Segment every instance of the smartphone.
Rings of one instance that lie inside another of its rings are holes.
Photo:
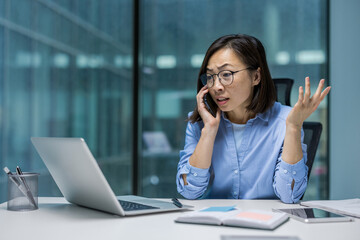
[[[217,107],[217,106],[211,97],[208,96],[208,94],[205,94],[203,98],[205,104],[208,111],[211,113],[214,118],[216,117]]]
[[[295,219],[305,223],[326,222],[336,222],[353,221],[353,218],[349,217],[323,210],[315,208],[289,208],[287,209],[272,209],[275,211],[284,212],[288,214],[291,217]]]

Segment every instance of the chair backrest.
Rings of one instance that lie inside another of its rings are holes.
[[[287,78],[273,78],[274,83],[276,88],[277,94],[277,101],[283,104],[284,105],[290,106],[290,97],[291,91],[294,81],[293,79]]]
[[[309,180],[311,170],[319,143],[322,131],[322,124],[319,122],[305,122],[303,123],[304,137],[304,142],[307,146],[307,161],[306,165],[308,166],[308,178]]]

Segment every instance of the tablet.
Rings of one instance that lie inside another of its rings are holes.
[[[340,222],[353,221],[353,218],[342,215],[337,214],[327,211],[315,208],[290,208],[286,209],[272,209],[275,211],[285,212],[286,213],[291,217],[295,219],[306,223],[321,222]]]

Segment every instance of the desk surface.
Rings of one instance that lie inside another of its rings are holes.
[[[298,236],[301,240],[310,239],[318,239],[337,240],[342,239],[346,240],[359,239],[360,233],[360,218],[353,222],[335,223],[323,223],[307,224],[291,219],[273,231],[230,227],[175,223],[174,219],[183,212],[162,213],[129,217],[120,217],[80,207],[68,203],[62,198],[39,198],[39,209],[31,212],[14,212],[6,210],[6,203],[0,204],[0,215],[1,239],[24,239],[28,240],[35,239],[49,239],[53,240],[76,239],[96,240],[101,239],[113,240],[128,239],[137,239],[176,240],[193,239],[220,240],[220,235],[253,235],[276,236]],[[193,205],[197,209],[209,206],[220,206],[235,205],[242,209],[257,209],[270,210],[274,208],[284,208],[299,207],[296,205],[284,204],[277,200],[180,200],[185,204]]]

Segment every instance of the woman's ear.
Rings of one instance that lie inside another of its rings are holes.
[[[261,80],[261,75],[260,68],[259,66],[253,76],[253,86],[255,86],[259,84]]]

